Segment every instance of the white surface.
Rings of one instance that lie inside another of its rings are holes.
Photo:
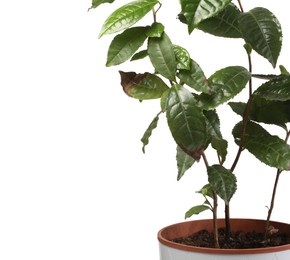
[[[164,245],[160,244],[160,260],[288,260],[290,257],[290,250],[272,253],[254,254],[234,254],[236,255],[229,254],[231,255],[223,254],[206,254],[186,251],[180,250],[173,248],[168,247]]]
[[[139,102],[130,99],[122,92],[117,71],[121,69],[144,72],[144,68],[137,63],[110,68],[104,68],[107,48],[112,36],[97,39],[102,23],[111,12],[108,3],[97,10],[87,11],[91,4],[89,0],[78,1],[58,0],[45,1],[35,0],[18,1],[0,1],[0,228],[0,260],[7,260],[87,260],[136,259],[137,252],[140,260],[157,260],[159,255],[156,234],[161,227],[183,220],[184,212],[201,200],[195,193],[206,181],[203,165],[187,173],[180,182],[176,183],[175,146],[166,127],[165,120],[161,119],[160,126],[154,133],[146,150],[146,155],[142,155],[140,139],[151,120],[159,110],[159,102]],[[232,217],[265,218],[270,196],[269,191],[272,187],[275,170],[262,166],[259,173],[254,173],[258,166],[252,166],[253,159],[244,155],[236,171],[239,189],[232,202]],[[189,48],[197,48],[191,55],[203,68],[210,61],[210,66],[203,69],[208,76],[221,67],[240,64],[239,58],[234,55],[242,55],[245,67],[246,61],[241,41],[216,40],[211,36],[196,32],[203,39],[199,43],[190,38],[178,37],[187,31],[177,20],[175,27],[165,29],[174,42]],[[288,205],[290,174],[282,174],[277,204],[272,219],[288,222],[290,218]],[[279,18],[283,27],[287,27],[288,15],[287,8],[280,7],[285,1],[252,1],[244,1],[246,11],[252,6],[262,4],[270,8]],[[169,17],[174,22],[179,9],[177,0],[175,8],[168,8],[166,0],[159,14],[160,21],[165,17],[165,26],[169,27]],[[279,63],[289,67],[289,36],[284,29],[284,49]],[[254,56],[254,72],[272,71],[270,66],[265,60]],[[227,107],[224,112],[225,130],[229,132],[237,119]],[[208,46],[206,52],[198,51],[198,46]],[[218,63],[210,59],[212,55],[222,60]],[[121,5],[127,1],[116,1],[116,5]],[[142,232],[140,242],[135,238]],[[198,218],[210,216],[206,212]],[[223,208],[221,203],[220,211],[222,216]],[[227,53],[222,49],[226,45]]]

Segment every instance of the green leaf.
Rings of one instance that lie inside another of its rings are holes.
[[[277,136],[272,135],[259,125],[253,122],[249,121],[246,130],[244,143],[244,147],[258,159],[269,166],[281,169],[282,170],[290,170],[290,147],[285,141],[281,139]],[[234,127],[233,131],[233,135],[237,144],[240,145],[240,139],[242,131],[242,121]]]
[[[138,0],[131,2],[121,7],[115,11],[107,18],[102,27],[100,32],[99,37],[100,38],[104,35],[118,32],[128,28],[137,22],[141,19],[157,4],[158,0]]]
[[[168,124],[174,139],[179,146],[189,155],[196,160],[199,160],[204,149],[206,144],[207,139],[206,128],[206,123],[205,118],[201,110],[196,106],[196,102],[192,94],[182,86],[175,84],[171,89],[168,95],[167,100],[167,110],[166,112]]]
[[[106,3],[112,3],[116,0],[92,0],[92,5],[90,9],[89,7],[89,10],[95,8],[96,8],[100,5]]]
[[[241,14],[239,17],[239,25],[243,35],[244,40],[251,45],[255,51],[265,58],[275,67],[279,56],[282,44],[282,31],[281,26],[279,22],[272,12],[262,7],[258,7],[253,9],[246,13]]]
[[[148,37],[159,37],[157,38],[161,37],[164,31],[164,25],[160,23],[154,22],[149,29],[146,34],[147,34]]]
[[[177,69],[190,70],[190,63],[191,63],[190,59],[190,55],[188,51],[182,47],[177,45],[173,45],[173,49],[176,57],[177,63]]]
[[[156,71],[166,78],[170,80],[175,81],[175,76],[177,67],[177,63],[174,52],[172,43],[166,33],[164,32],[161,38],[149,38],[148,45],[148,52],[151,62],[154,67]]]
[[[186,21],[188,25],[188,29],[189,33],[190,33],[197,27],[200,22],[216,15],[224,9],[231,1],[232,0],[210,0],[212,1],[204,0],[180,0],[180,2],[182,10],[181,12]]]
[[[252,100],[252,105],[251,112],[249,118],[251,120],[268,124],[274,124],[281,127],[286,130],[285,123],[289,122],[290,118],[290,113],[289,115],[290,107],[290,102],[272,101],[266,100],[255,96]],[[230,102],[229,104],[233,111],[242,117],[243,117],[247,104],[240,102]]]
[[[143,50],[139,52],[134,54],[131,59],[130,61],[133,61],[142,59],[148,56],[148,54],[147,50]]]
[[[178,78],[184,83],[197,91],[207,93],[209,93],[210,90],[208,84],[207,85],[207,80],[204,74],[204,73],[200,67],[195,61],[191,60],[190,61],[190,70],[187,70],[181,69],[177,75]]]
[[[203,111],[204,114],[206,118],[207,128],[208,135],[210,138],[215,137],[219,139],[222,139],[222,135],[220,129],[220,121],[217,113],[216,110],[210,110],[208,111]]]
[[[211,186],[214,192],[216,192],[225,202],[227,204],[229,203],[237,188],[236,179],[235,175],[229,170],[220,165],[215,165],[208,167],[208,179]]]
[[[205,20],[200,23],[197,28],[207,33],[209,33],[216,36],[232,38],[241,38],[242,36],[239,28],[238,21],[238,17],[241,13],[237,7],[234,4],[230,3],[222,12],[215,16],[211,18]]]
[[[222,164],[226,161],[225,160],[227,155],[227,151],[228,143],[225,139],[221,139],[219,138],[213,137],[211,143],[212,147],[217,151],[221,165]]]
[[[285,101],[290,100],[290,76],[281,76],[277,78],[275,78],[261,85],[253,94],[256,96],[258,96],[268,100]]]
[[[160,99],[160,104],[162,112],[166,112],[167,108],[167,104],[168,96],[171,90],[172,89],[169,89],[165,91],[162,95]]]
[[[120,71],[121,79],[121,84],[123,87],[124,92],[131,97],[141,100],[148,100],[153,99],[160,98],[165,91],[168,90],[168,86],[157,76],[153,74],[147,73],[141,74],[137,74],[134,72],[124,72]]]
[[[145,148],[147,144],[148,146],[149,140],[150,136],[151,137],[153,130],[157,127],[159,119],[159,117],[160,113],[158,113],[154,118],[146,130],[142,138],[141,137],[141,141],[143,144],[142,150],[144,154],[145,152]]]
[[[214,196],[212,188],[210,184],[207,184],[203,186],[201,190],[197,191],[197,193],[201,194],[205,197],[207,196],[213,199]]]
[[[191,208],[191,209],[186,212],[185,217],[186,218],[188,218],[192,216],[193,215],[197,215],[204,211],[209,210],[210,210],[210,207],[209,207],[205,205],[197,205],[199,206],[195,206]]]
[[[183,176],[188,169],[190,169],[193,164],[194,164],[195,160],[181,149],[178,145],[177,147],[176,159],[177,161],[178,175],[177,180],[179,181]]]
[[[237,66],[229,67],[220,70],[216,72],[208,79],[208,83],[211,90],[212,90],[212,94],[208,94],[202,93],[198,98],[199,106],[206,110],[214,109],[221,104],[231,99],[239,93],[244,88],[251,77],[251,75],[248,70],[243,67]]]
[[[228,104],[231,108],[233,111],[234,112],[242,117],[244,116],[244,113],[246,109],[247,105],[246,103],[242,102],[229,102]]]
[[[279,66],[279,68],[282,76],[283,75],[289,76],[290,74],[286,68],[282,65]]]
[[[143,44],[144,42],[147,38],[146,32],[148,29],[148,27],[133,27],[135,28],[130,28],[126,30],[122,33],[116,36],[111,43],[108,51],[107,60],[106,66],[111,66],[118,65],[124,62],[130,58]]]

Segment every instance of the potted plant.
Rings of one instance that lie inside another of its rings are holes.
[[[204,197],[204,204],[194,206],[185,213],[186,219],[207,210],[212,211],[212,219],[179,223],[163,229],[158,233],[161,260],[208,259],[290,259],[290,225],[271,221],[271,215],[274,207],[275,197],[280,175],[285,171],[290,170],[290,147],[287,143],[290,133],[287,124],[290,120],[290,74],[284,66],[280,65],[280,72],[269,74],[262,71],[253,72],[252,53],[258,54],[275,69],[282,45],[282,28],[276,16],[269,10],[263,7],[256,7],[245,11],[241,0],[234,2],[227,0],[180,0],[180,12],[172,18],[188,27],[188,35],[184,35],[188,41],[199,41],[191,35],[194,30],[199,30],[217,37],[242,39],[245,55],[249,66],[241,66],[238,60],[233,65],[220,68],[210,76],[206,76],[202,68],[185,47],[174,44],[174,39],[166,33],[166,28],[158,18],[158,13],[162,6],[172,3],[156,0],[135,0],[115,9],[104,22],[99,37],[109,34],[115,34],[108,49],[106,66],[119,65],[127,61],[150,62],[153,70],[140,72],[130,71],[119,71],[124,92],[131,97],[142,101],[157,99],[160,103],[160,108],[142,137],[143,152],[153,131],[157,127],[159,118],[165,115],[172,136],[177,145],[176,154],[179,181],[185,172],[199,162],[205,165],[205,173],[208,177],[208,182],[197,192]],[[260,162],[276,169],[276,179],[273,185],[272,196],[266,220],[244,219],[231,219],[230,214],[230,202],[238,187],[235,170],[242,153],[246,150],[257,158],[258,166]],[[229,106],[233,112],[240,116],[240,120],[233,124],[232,136],[227,137],[223,136],[218,112],[220,106]],[[227,162],[228,146],[229,141],[237,144],[233,162]],[[105,3],[113,3],[115,0],[93,0],[92,8],[98,7]],[[149,25],[135,25],[144,17],[151,14],[152,20]],[[284,136],[279,136],[268,126],[273,125],[282,128]],[[225,217],[220,218],[217,212],[218,207],[224,206]],[[208,151],[216,151],[213,158],[209,158]],[[245,100],[237,100],[241,95]],[[263,81],[253,81],[258,78]]]

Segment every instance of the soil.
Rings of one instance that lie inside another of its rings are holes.
[[[219,238],[220,248],[227,249],[242,249],[259,248],[279,246],[281,245],[290,244],[290,235],[286,233],[278,232],[269,236],[265,241],[264,238],[264,233],[259,233],[254,231],[245,233],[241,231],[236,232],[232,233],[229,240],[226,240],[225,229],[219,229]],[[208,232],[206,229],[194,234],[184,238],[177,238],[172,240],[173,242],[187,245],[192,246],[211,248],[214,248],[214,243],[213,234]]]

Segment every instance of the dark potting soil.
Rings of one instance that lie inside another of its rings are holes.
[[[264,241],[264,233],[259,233],[254,231],[245,233],[240,231],[232,233],[228,242],[226,239],[225,230],[220,228],[219,233],[219,238],[220,248],[227,249],[242,249],[259,248],[279,246],[281,245],[290,244],[290,235],[285,233],[279,232],[275,233],[270,236]],[[172,242],[193,246],[210,248],[214,248],[214,238],[212,233],[209,233],[206,229],[194,234],[184,238],[177,238],[172,240]]]

